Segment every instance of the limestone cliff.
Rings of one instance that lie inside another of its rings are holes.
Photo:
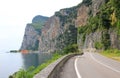
[[[120,49],[119,43],[120,43],[119,39],[119,35],[120,31],[118,31],[119,27],[119,23],[115,14],[118,14],[119,17],[119,11],[118,13],[119,7],[117,11],[111,1],[115,1],[113,0],[83,0],[83,2],[74,7],[62,9],[61,10],[57,12],[52,16],[44,23],[44,27],[40,28],[38,24],[29,24],[26,29],[25,35],[24,37],[23,44],[21,48],[22,49],[29,49],[28,47],[30,44],[30,48],[37,45],[40,52],[54,52],[59,50],[60,51],[66,47],[73,44],[77,44],[79,45],[79,49],[90,48],[102,49],[106,49],[111,47]],[[26,33],[29,33],[29,35],[26,35]],[[26,45],[27,47],[23,46]],[[33,30],[30,30],[31,28]],[[115,4],[117,4],[116,2]],[[116,21],[117,19],[117,23]],[[30,29],[29,28],[30,26]],[[119,32],[116,32],[117,31]],[[34,40],[31,40],[32,39]]]
[[[71,44],[77,43],[77,28],[75,28],[75,20],[76,14],[74,14],[74,10],[77,10],[73,8],[75,7],[68,9],[63,9],[59,12],[56,12],[54,16],[51,17],[47,22],[42,30],[42,34],[39,39],[40,42],[39,49],[41,52],[53,52],[57,50],[60,50],[67,46]],[[69,16],[71,15],[73,14],[73,16]],[[70,10],[72,9],[73,11]]]
[[[38,42],[39,34],[38,33],[31,24],[27,24],[26,29],[25,27],[25,32],[23,40],[22,45],[20,50],[33,50],[31,49],[35,48],[36,44],[40,42]]]
[[[78,41],[79,49],[95,48],[100,50],[103,49],[109,49],[111,48],[120,49],[120,45],[119,47],[120,42],[119,37],[120,39],[120,31],[119,29],[120,23],[119,19],[120,21],[119,14],[120,10],[119,7],[120,3],[118,3],[114,0],[92,0],[92,3],[91,8],[93,8],[90,12],[90,10],[89,8],[90,13],[87,22],[83,27],[79,27],[78,30]],[[115,6],[114,4],[115,2]]]
[[[24,35],[22,44],[20,50],[38,50],[39,42],[39,37],[41,34],[41,30],[46,21],[47,21],[48,17],[45,17],[43,16],[38,15],[34,17],[31,24],[27,24],[26,28],[25,29],[25,34]]]
[[[39,44],[39,50],[42,52],[53,52],[57,50],[61,50],[67,46],[73,44],[77,44],[77,27],[83,26],[87,24],[88,19],[90,16],[91,15],[95,16],[99,11],[99,7],[106,2],[104,1],[106,0],[83,0],[83,2],[76,6],[75,7],[62,9],[60,11],[56,12],[54,16],[50,17],[50,18],[47,22],[42,30],[42,34],[39,39],[40,43]]]

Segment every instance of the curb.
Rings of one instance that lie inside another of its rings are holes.
[[[79,54],[69,54],[62,57],[57,60],[49,65],[44,69],[34,76],[33,78],[59,78],[59,74],[62,67],[64,66],[65,62],[67,62],[70,58],[75,56],[78,55],[82,55],[83,53]]]

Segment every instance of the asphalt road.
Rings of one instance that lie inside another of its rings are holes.
[[[76,56],[67,61],[65,65],[62,69],[62,70],[60,74],[60,78],[120,78],[120,62],[115,61],[105,57],[97,53],[85,52],[84,55],[80,56]]]

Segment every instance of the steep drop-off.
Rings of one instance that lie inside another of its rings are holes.
[[[22,47],[22,49],[28,49],[30,48],[25,48],[27,47],[36,46],[36,44],[39,48],[37,49],[41,52],[53,52],[58,51],[62,52],[63,49],[70,45],[77,44],[78,44],[79,50],[90,48],[95,48],[100,50],[102,49],[115,48],[120,49],[120,45],[119,44],[120,42],[119,37],[120,39],[119,33],[120,35],[119,27],[120,29],[120,20],[119,16],[120,11],[118,7],[119,7],[120,3],[115,0],[83,0],[83,2],[74,7],[62,9],[54,14],[53,16],[49,18],[41,29],[37,29],[38,32],[35,31],[33,36],[32,34],[30,33],[34,31],[30,31],[35,27],[33,26],[29,29],[26,28],[26,31],[30,30],[29,31],[28,37],[26,37],[26,34],[25,34],[22,46],[26,45],[27,46],[24,48]],[[31,24],[29,26],[33,25],[35,24]],[[33,47],[33,49],[31,48],[33,51],[34,49]],[[27,38],[29,38],[28,39],[24,39]],[[35,34],[36,33],[38,34]],[[30,40],[31,39],[33,40]]]
[[[27,24],[26,28],[25,29],[25,34],[24,35],[22,44],[20,50],[38,50],[39,42],[39,37],[41,34],[41,30],[43,27],[45,23],[48,19],[48,17],[46,17],[38,15],[39,16],[35,16],[33,19],[31,24]]]
[[[93,15],[95,14],[90,14],[90,16],[87,23],[83,27],[79,27],[78,30],[78,39],[79,49],[95,48],[96,49],[103,50],[104,48],[104,50],[113,48],[116,49],[120,49],[120,28],[119,30],[120,26],[120,17],[119,19],[120,8],[119,10],[120,3],[116,1],[118,0],[105,0],[105,4],[100,7],[99,8],[99,9],[95,16]]]
[[[77,28],[82,26],[86,25],[87,21],[90,16],[91,15],[95,16],[99,11],[99,7],[106,2],[104,1],[106,0],[83,0],[83,2],[76,6],[71,8],[62,9],[59,11],[55,13],[55,15],[50,18],[47,22],[42,30],[42,34],[39,39],[40,43],[39,44],[39,50],[42,52],[52,52],[64,49],[66,47],[73,44],[77,44]]]

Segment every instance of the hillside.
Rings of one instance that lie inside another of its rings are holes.
[[[119,38],[120,30],[120,11],[119,7],[120,3],[115,0],[83,0],[83,2],[74,7],[62,9],[61,10],[57,12],[46,21],[45,22],[35,21],[39,19],[40,18],[36,18],[34,19],[32,24],[28,24],[28,27],[26,28],[26,31],[29,31],[28,35],[30,36],[26,37],[26,32],[25,33],[25,34],[23,42],[21,49],[25,49],[38,50],[34,47],[33,49],[33,45],[37,47],[40,52],[54,52],[56,51],[62,53],[64,48],[65,50],[68,46],[77,45],[78,45],[79,50],[81,50],[89,48],[95,48],[99,50],[102,50],[111,48],[115,48],[120,49],[120,42]],[[33,31],[35,31],[33,36],[33,34],[31,30],[34,29]],[[27,29],[29,27],[32,27],[29,29]],[[28,38],[29,39],[24,39],[26,38]],[[23,46],[26,45],[26,47]]]
[[[70,8],[61,9],[61,10],[55,13],[55,15],[50,18],[47,22],[42,30],[42,35],[40,37],[39,50],[42,52],[53,52],[55,51],[62,52],[62,50],[67,48],[69,46],[73,46],[71,45],[77,44],[77,31],[78,27],[79,27],[83,26],[87,24],[87,21],[90,16],[90,13],[94,15],[92,16],[96,16],[97,12],[99,11],[99,7],[101,6],[103,6],[101,5],[105,3],[105,0],[92,0],[94,1],[90,0],[83,0],[83,2],[74,7]],[[83,45],[79,42],[78,43],[78,45],[82,45],[82,46],[79,46],[80,49],[81,47],[82,49]],[[78,38],[78,41],[81,40],[82,39]]]
[[[104,49],[104,50],[112,48],[120,49],[120,39],[119,41],[120,35],[120,16],[119,18],[120,14],[119,15],[120,10],[119,7],[120,3],[115,0],[106,0],[106,3],[105,4],[101,6],[99,10],[95,16],[92,14],[90,14],[90,16],[88,20],[87,24],[82,27],[79,27],[78,30],[79,34],[78,39],[78,43],[80,43],[79,46],[81,48],[92,48],[90,47],[98,49]]]
[[[41,30],[43,27],[45,23],[48,19],[49,18],[44,16],[38,15],[34,17],[31,24],[27,24],[25,30],[25,34],[24,35],[22,44],[20,50],[38,50],[39,42],[39,37],[41,34]]]

